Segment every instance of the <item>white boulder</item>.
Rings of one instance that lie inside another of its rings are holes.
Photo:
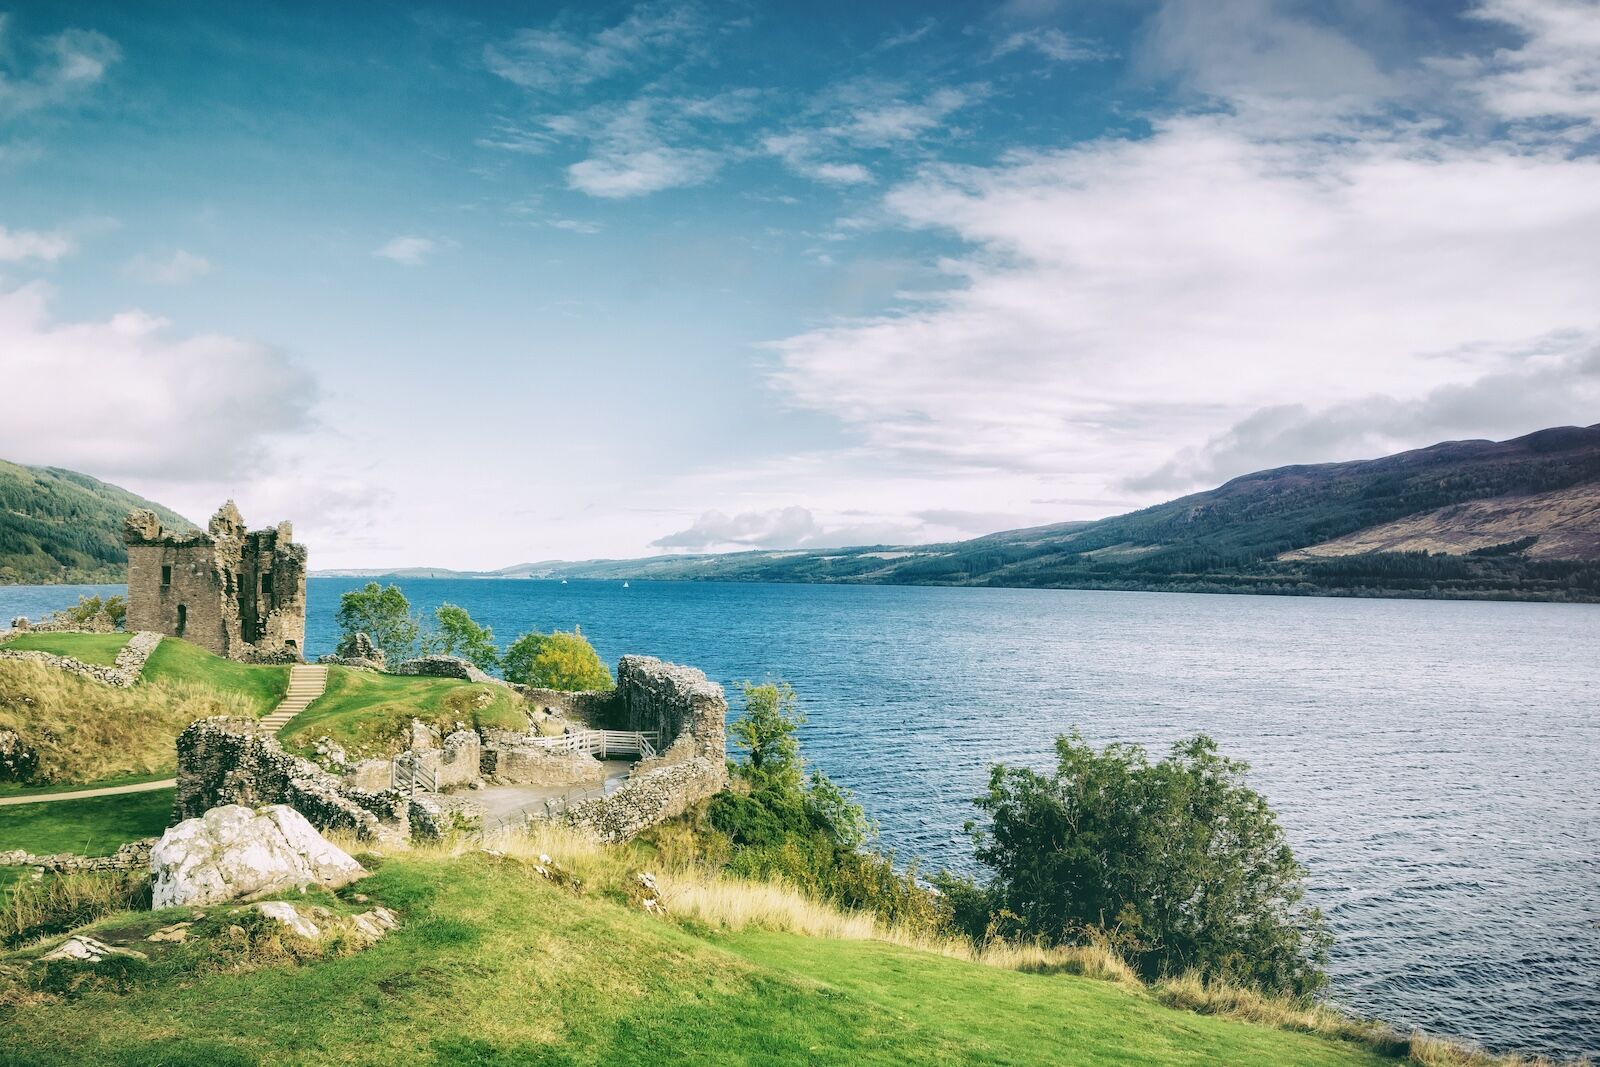
[[[181,905],[203,905],[282,892],[314,884],[334,889],[359,879],[367,873],[352,857],[323,838],[300,813],[288,805],[273,805],[256,810],[238,805],[225,805],[169,828],[151,852],[153,907],[157,909]]]

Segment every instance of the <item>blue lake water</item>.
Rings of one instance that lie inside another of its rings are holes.
[[[424,612],[447,600],[461,604],[505,642],[526,629],[581,626],[607,660],[636,651],[698,666],[731,690],[743,679],[785,678],[799,690],[809,719],[801,734],[808,757],[856,792],[896,853],[931,867],[971,863],[960,827],[992,761],[1048,766],[1054,736],[1077,725],[1092,742],[1133,741],[1157,749],[1202,730],[1252,766],[1251,779],[1279,813],[1334,932],[1332,999],[1356,1011],[1497,1046],[1565,1055],[1600,1054],[1600,608],[1588,606],[1054,591],[685,583],[407,580],[398,584]],[[311,580],[307,654],[332,650],[337,597],[359,581],[329,578]],[[0,587],[0,620],[75,602],[79,589]]]

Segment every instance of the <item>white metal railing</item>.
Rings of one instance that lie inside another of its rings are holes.
[[[520,743],[554,752],[582,753],[605,759],[615,755],[636,755],[643,759],[654,758],[660,741],[659,731],[581,730],[557,736],[532,739]]]

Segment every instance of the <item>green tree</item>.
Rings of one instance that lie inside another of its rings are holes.
[[[436,609],[437,631],[432,637],[432,648],[445,655],[459,656],[485,671],[493,671],[500,663],[500,654],[494,641],[492,629],[478,624],[465,609],[446,602]]]
[[[1057,740],[1058,766],[1052,775],[998,765],[993,768],[987,793],[975,802],[988,819],[973,831],[977,859],[994,872],[985,890],[988,931],[1061,943],[1108,937],[1147,979],[1190,971],[1248,984],[1272,993],[1307,994],[1321,987],[1329,937],[1319,912],[1304,902],[1304,868],[1296,861],[1266,801],[1243,782],[1248,765],[1219,755],[1215,741],[1201,735],[1174,745],[1168,757],[1152,764],[1140,746],[1113,744],[1098,753],[1077,732]],[[970,914],[973,886],[957,895]]]
[[[798,709],[798,695],[787,683],[777,682],[755,685],[747,682],[743,687],[745,711],[728,726],[728,733],[736,750],[743,752],[743,761],[734,765],[734,771],[757,787],[773,788],[785,792],[799,793],[804,774],[804,763],[801,757],[797,732],[806,719]]]
[[[555,631],[549,634],[534,631],[521,635],[505,652],[502,661],[505,676],[508,680],[536,687],[566,691],[604,690],[614,687],[613,678],[591,643],[583,636],[578,626],[571,632]]]
[[[358,632],[365,632],[376,647],[382,650],[390,666],[412,656],[417,648],[420,632],[420,622],[411,612],[409,601],[396,585],[381,587],[375,582],[369,582],[363,588],[342,594],[336,618],[344,639],[348,639]]]

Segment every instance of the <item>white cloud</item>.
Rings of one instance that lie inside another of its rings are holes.
[[[1465,383],[1443,385],[1412,401],[1377,395],[1315,409],[1301,402],[1261,408],[1197,448],[1186,448],[1153,471],[1127,480],[1132,490],[1177,490],[1220,482],[1259,469],[1340,459],[1374,458],[1426,443],[1463,438],[1508,438],[1555,425],[1589,423],[1600,410],[1600,339],[1567,334],[1546,339],[1531,352],[1507,362],[1506,368]]]
[[[437,249],[438,245],[433,239],[412,235],[401,235],[393,238],[373,251],[372,255],[400,264],[410,266],[422,265]]]
[[[1477,19],[1509,25],[1525,39],[1517,47],[1501,49],[1491,57],[1471,63],[1480,75],[1475,88],[1488,107],[1503,117],[1515,120],[1562,119],[1590,124],[1600,122],[1600,4],[1590,0],[1484,0],[1470,11]]]
[[[1366,50],[1332,26],[1293,11],[1281,0],[1209,0],[1205,4],[1166,0],[1151,19],[1139,60],[1156,74],[1174,76],[1194,90],[1230,101],[1236,108],[1277,109],[1287,105],[1345,110],[1363,107],[1395,90],[1395,81]]]
[[[0,115],[15,115],[71,102],[103,79],[109,67],[120,58],[120,49],[110,38],[92,30],[68,29],[57,34],[18,45],[9,41],[9,14],[0,13]],[[31,57],[31,62],[17,62],[17,56]]]
[[[150,284],[169,285],[179,285],[206,275],[212,271],[213,265],[206,257],[180,249],[173,252],[170,256],[156,257],[144,254],[136,256],[125,265],[124,272],[130,277]]]
[[[819,549],[905,542],[919,537],[916,523],[846,521],[829,524],[819,521],[809,508],[792,505],[730,515],[718,510],[705,511],[691,526],[652,541],[650,547],[696,551],[751,549]]]
[[[867,167],[858,163],[831,162],[817,158],[818,154],[831,150],[831,145],[811,131],[769,135],[763,140],[762,147],[768,153],[779,158],[790,171],[801,176],[826,183],[844,185],[865,184],[873,181],[873,175]]]
[[[34,260],[53,263],[75,251],[75,241],[65,233],[57,231],[10,230],[0,224],[0,263]]]
[[[58,465],[107,476],[140,476],[180,481],[236,476],[256,469],[274,435],[306,430],[317,394],[313,379],[281,352],[263,345],[218,334],[173,337],[166,322],[137,310],[127,311],[103,321],[57,322],[49,314],[50,289],[38,283],[0,292],[0,352],[4,353],[6,388],[0,391],[0,424],[6,428],[6,459]]]
[[[600,224],[590,221],[565,218],[555,218],[546,222],[550,227],[580,234],[589,235],[600,233],[603,228]]]
[[[934,167],[887,193],[887,216],[908,228],[949,233],[970,251],[942,264],[957,286],[882,315],[824,326],[778,342],[774,384],[799,406],[835,414],[874,452],[950,471],[1073,472],[1111,488],[1169,462],[1175,440],[1205,441],[1260,409],[1296,403],[1316,410],[1384,395],[1403,405],[1496,372],[1506,405],[1534,366],[1517,357],[1541,337],[1600,328],[1600,160],[1561,145],[1450,140],[1410,126],[1376,126],[1359,139],[1266,132],[1246,115],[1214,114],[1167,118],[1142,140],[1107,138],[1064,151],[1016,155],[996,167]],[[1418,425],[1405,443],[1424,444],[1438,426]],[[1189,474],[1201,480],[1221,469],[1201,462]]]
[[[597,30],[565,27],[560,20],[548,28],[521,30],[505,42],[488,46],[483,57],[489,71],[524,88],[550,94],[571,91],[672,56],[705,31],[707,22],[698,10],[690,5],[643,4],[615,25]]]
[[[702,184],[711,179],[721,167],[721,157],[709,150],[656,146],[635,150],[606,151],[572,165],[567,170],[569,187],[595,197],[613,199],[636,197],[672,188]]]
[[[1079,40],[1054,27],[1044,27],[1010,32],[996,43],[990,55],[998,57],[1024,50],[1031,50],[1049,59],[1060,62],[1073,62],[1096,61],[1111,58],[1111,54],[1096,42]]]

